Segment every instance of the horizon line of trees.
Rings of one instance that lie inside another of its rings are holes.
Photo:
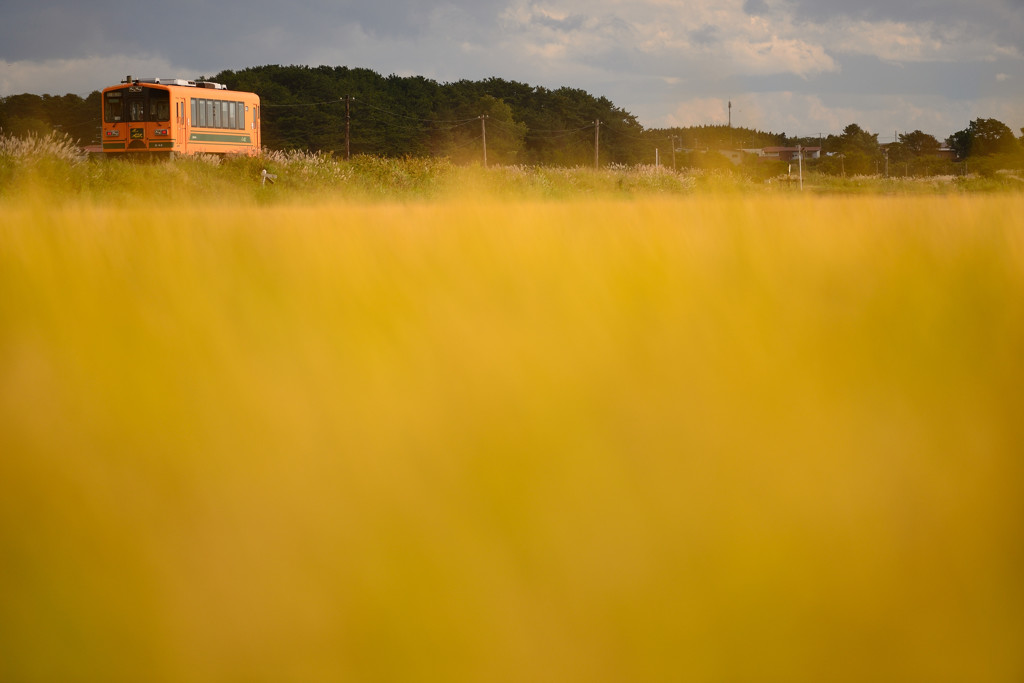
[[[392,157],[446,156],[458,164],[480,161],[484,136],[489,163],[572,166],[593,164],[596,142],[600,163],[653,163],[657,154],[665,165],[732,167],[732,163],[715,151],[798,145],[822,148],[822,157],[809,165],[825,173],[862,174],[880,172],[883,163],[910,176],[947,171],[951,161],[940,157],[941,141],[919,130],[899,135],[894,143],[879,144],[878,136],[851,122],[841,134],[810,138],[721,125],[645,129],[632,114],[604,98],[570,87],[551,89],[498,78],[441,83],[421,76],[385,76],[366,68],[268,65],[220,72],[209,79],[235,90],[255,91],[261,98],[263,142],[267,148],[328,152],[343,158],[346,152]],[[101,96],[97,90],[86,97],[21,94],[0,98],[0,130],[9,135],[64,133],[84,145],[99,142]],[[1024,168],[1024,128],[1020,139],[999,120],[978,118],[943,142],[959,161],[991,157],[1006,167]]]

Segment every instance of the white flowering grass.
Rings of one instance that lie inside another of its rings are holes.
[[[32,133],[25,136],[15,136],[4,134],[0,130],[0,159],[14,160],[20,163],[30,164],[41,159],[59,160],[72,164],[79,164],[86,160],[87,154],[66,134],[52,133],[46,136],[42,136]]]

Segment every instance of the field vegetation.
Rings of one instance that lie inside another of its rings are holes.
[[[609,164],[600,168],[506,165],[481,168],[480,164],[456,164],[451,159],[427,157],[392,158],[358,155],[348,162],[329,153],[265,150],[262,157],[226,159],[204,155],[161,162],[131,159],[117,163],[84,153],[68,135],[30,136],[20,137],[0,135],[0,199],[22,201],[31,196],[47,203],[74,201],[115,201],[130,198],[178,202],[236,202],[265,204],[319,201],[398,201],[433,200],[470,196],[506,199],[563,199],[593,197],[683,196],[702,193],[791,194],[800,188],[796,169],[784,163],[746,163],[737,167],[719,155],[702,156],[698,165],[673,168],[666,166]],[[988,171],[976,174],[915,177],[864,175],[839,176],[805,171],[803,190],[812,194],[871,194],[904,195],[1024,191],[1024,178],[1018,171]],[[273,184],[260,181],[263,169],[276,176]]]
[[[1017,681],[1024,677],[1024,509],[1024,421],[1020,420],[1024,377],[1024,197],[1008,178],[948,179],[941,185],[851,178],[846,186],[753,182],[728,173],[678,173],[652,168],[570,169],[461,167],[438,161],[272,154],[261,160],[96,163],[73,152],[23,153],[9,141],[0,160],[0,680],[493,681]],[[262,167],[279,175],[274,186],[259,184]]]

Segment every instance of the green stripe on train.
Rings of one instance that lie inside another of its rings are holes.
[[[190,136],[190,142],[223,142],[241,144],[251,144],[251,137],[248,135],[210,134],[200,133],[192,133]]]
[[[125,149],[125,142],[117,142],[115,143],[103,143],[103,149],[118,149],[122,150]]]

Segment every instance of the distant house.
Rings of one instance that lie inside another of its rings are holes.
[[[798,161],[798,152],[802,152],[804,160],[819,159],[821,155],[821,147],[776,147],[729,149],[719,149],[715,151],[736,165],[740,165],[745,157],[755,157],[761,161],[773,161],[794,162]],[[683,152],[690,152],[707,153],[708,149],[682,149]]]
[[[821,147],[777,147],[765,147],[760,150],[759,157],[766,160],[776,160],[787,162],[798,160],[798,154],[802,153],[803,159],[817,159],[821,157]]]
[[[821,155],[821,147],[789,147],[773,146],[761,148],[746,148],[738,150],[720,150],[720,153],[726,156],[735,164],[739,164],[745,156],[752,156],[767,162],[771,161],[794,162],[798,161],[798,153],[802,153],[804,160],[819,159]]]
[[[719,153],[727,158],[731,162],[736,165],[738,165],[742,162],[745,150],[719,150]]]

